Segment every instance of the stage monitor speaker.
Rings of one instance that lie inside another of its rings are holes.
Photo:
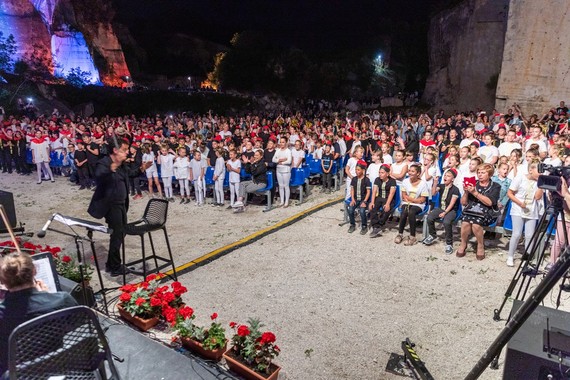
[[[6,212],[9,223],[11,228],[15,228],[17,224],[16,214],[15,209],[13,194],[9,192],[3,191],[0,190],[0,203],[4,208]],[[8,230],[2,218],[0,218],[0,231]]]
[[[91,287],[86,287],[86,299],[85,299],[82,287],[78,283],[58,275],[61,288],[62,291],[66,292],[72,296],[76,300],[78,304],[83,305],[90,307],[95,306],[95,300],[93,291]]]
[[[562,352],[570,355],[568,347],[570,347],[570,313],[542,306],[538,307],[511,339],[507,346],[504,366],[503,379],[516,380],[530,379],[545,380],[560,380],[569,378],[563,373],[570,368],[570,356],[565,359],[560,364],[558,353]],[[514,301],[512,314],[520,307],[522,301]],[[550,357],[546,351],[550,346]],[[547,329],[547,319],[549,328]],[[546,331],[550,331],[549,335]]]

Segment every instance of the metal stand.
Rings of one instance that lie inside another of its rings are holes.
[[[94,293],[94,295],[102,295],[103,303],[104,308],[103,312],[107,315],[109,314],[106,293],[116,289],[119,287],[107,288],[104,285],[104,281],[101,273],[101,269],[98,262],[96,254],[95,243],[93,239],[93,232],[96,231],[102,232],[110,234],[112,231],[103,225],[98,223],[65,216],[58,214],[54,214],[57,216],[53,219],[67,226],[72,232],[72,233],[61,231],[50,227],[46,229],[67,236],[73,237],[74,239],[77,252],[77,258],[79,266],[81,280],[83,281],[85,272],[84,271],[84,250],[83,243],[87,242],[90,244],[100,286],[100,290]],[[87,236],[82,236],[73,229],[73,226],[81,226],[87,230]],[[85,286],[82,286],[84,299],[87,300],[87,294]]]
[[[528,298],[511,317],[504,328],[492,344],[486,351],[466,377],[465,380],[475,380],[482,374],[492,361],[500,353],[502,349],[507,343],[516,333],[557,283],[570,268],[570,247],[566,245],[560,257],[551,270],[531,294]]]

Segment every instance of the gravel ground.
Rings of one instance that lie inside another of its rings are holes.
[[[417,351],[436,379],[460,379],[466,375],[505,325],[492,320],[493,309],[498,308],[515,269],[506,267],[503,254],[506,240],[500,241],[487,251],[489,257],[480,263],[472,250],[462,259],[443,254],[443,245],[406,247],[394,244],[394,228],[375,240],[356,233],[347,235],[348,226],[338,227],[343,217],[338,204],[317,212],[287,227],[181,276],[179,280],[190,289],[184,300],[195,309],[198,323],[206,323],[211,312],[218,312],[224,325],[230,321],[243,322],[250,317],[259,317],[276,336],[282,353],[277,362],[283,367],[281,379],[401,379],[384,371],[390,352],[400,353],[400,342],[407,337],[417,344]],[[341,193],[325,196],[316,189],[303,205],[263,213],[260,206],[250,206],[244,214],[234,214],[229,210],[205,206],[171,204],[167,226],[177,266],[183,264],[324,201],[338,197]],[[35,184],[34,178],[3,174],[0,178],[0,189],[14,193],[18,220],[26,223],[26,231],[38,231],[53,212],[89,219],[86,210],[92,191],[80,191],[58,178],[56,183]],[[68,238],[49,231],[45,239],[31,238],[32,242],[56,245],[71,250],[74,243]],[[148,197],[131,204],[129,221],[141,216]],[[98,233],[97,242],[98,257],[104,262],[107,237]],[[129,256],[133,258],[140,249],[135,238],[127,242]],[[503,371],[486,370],[481,379],[500,379]],[[509,300],[502,314],[507,317],[512,304]],[[106,285],[111,286],[119,280],[105,277]],[[563,297],[563,309],[569,301]]]

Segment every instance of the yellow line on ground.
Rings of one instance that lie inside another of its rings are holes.
[[[318,209],[330,206],[344,199],[344,196],[336,199],[331,200],[321,203],[285,219],[276,223],[273,225],[262,229],[239,240],[227,245],[214,250],[189,262],[181,265],[176,268],[176,272],[184,271],[203,262],[215,257],[227,251],[239,246],[245,245],[251,241],[255,240],[261,236],[274,232],[279,229],[302,218],[308,214],[313,212]],[[170,270],[164,273],[167,275],[173,275],[174,271]]]

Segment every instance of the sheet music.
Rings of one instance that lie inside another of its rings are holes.
[[[48,288],[48,293],[54,293],[58,291],[54,276],[49,258],[45,257],[46,258],[37,259],[33,261],[34,265],[36,269],[36,273],[35,280],[41,280],[45,283]]]
[[[69,226],[81,226],[96,231],[104,233],[109,233],[109,229],[105,225],[95,222],[80,219],[62,215],[56,213],[54,220]]]

